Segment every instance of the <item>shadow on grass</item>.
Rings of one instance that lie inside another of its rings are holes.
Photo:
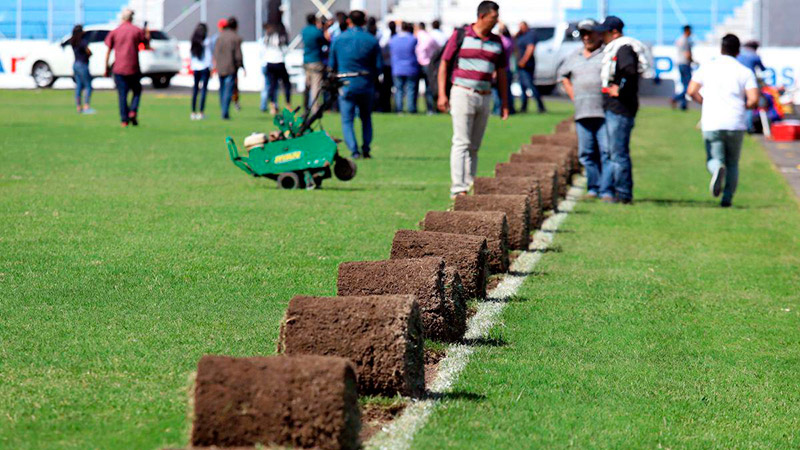
[[[510,295],[512,296],[496,297],[488,297],[478,301],[485,303],[523,303],[529,301],[528,298],[517,295]]]
[[[665,207],[674,206],[693,207],[702,208],[721,209],[719,200],[703,200],[681,199],[672,199],[644,198],[646,199],[636,200],[637,203],[648,203]],[[755,209],[770,209],[779,208],[782,206],[770,204],[753,206],[754,205],[743,205],[734,203],[731,209],[740,209],[744,210]]]
[[[575,231],[574,230],[566,229],[559,229],[555,230],[551,229],[546,229],[548,230],[538,230],[543,233],[556,234],[564,234],[575,233]]]
[[[452,400],[463,400],[476,402],[480,401],[484,401],[488,398],[484,395],[470,392],[461,391],[457,391],[444,393],[436,393],[428,391],[425,395],[425,398],[431,400],[439,400],[443,401]]]
[[[479,347],[477,346],[486,347],[506,347],[509,343],[505,338],[501,337],[478,337],[480,338],[464,339],[461,342],[465,345]]]
[[[529,271],[512,271],[506,272],[509,274],[507,275],[523,277],[526,276],[545,276],[549,275],[549,273],[542,271],[533,270]]]

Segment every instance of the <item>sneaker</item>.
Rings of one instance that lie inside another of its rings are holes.
[[[130,125],[129,124],[128,122],[121,122],[121,128],[126,128]]]
[[[709,187],[711,192],[714,197],[718,197],[721,193],[722,188],[722,184],[725,174],[725,166],[720,166],[714,173],[712,176]]]
[[[130,114],[129,112],[129,122],[134,126],[138,126],[137,114],[135,112],[131,112]]]
[[[355,159],[359,159],[363,156],[360,154],[361,153],[355,152],[351,154],[351,158],[355,160]]]
[[[456,200],[454,199],[459,196],[463,196],[467,195],[467,192],[465,191],[461,191],[463,192],[453,193],[450,196],[451,201],[452,200]]]
[[[605,203],[609,203],[614,204],[612,203],[617,203],[617,199],[615,197],[607,195],[601,197],[601,201]]]
[[[720,204],[721,207],[724,208],[729,208],[732,206],[732,202],[727,200],[723,200]]]
[[[195,120],[204,120],[205,118],[205,117],[204,113],[200,112],[201,113],[197,113],[197,119]]]
[[[96,114],[96,110],[95,110],[91,108],[87,108],[82,111],[82,114],[86,114],[91,115]]]
[[[594,200],[598,198],[598,194],[592,191],[589,191],[584,195],[584,199],[589,200]]]
[[[633,203],[634,203],[632,198],[628,198],[624,199],[618,199],[617,202],[624,205],[633,205]]]
[[[234,108],[235,106],[236,111],[241,111],[241,107],[240,102],[238,102],[238,101],[234,103]]]
[[[195,121],[193,120],[197,120],[197,114],[193,112],[190,115],[190,120]]]

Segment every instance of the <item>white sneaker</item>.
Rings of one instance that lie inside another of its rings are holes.
[[[205,118],[205,117],[204,113],[197,113],[197,120],[204,120]]]
[[[720,166],[713,174],[710,182],[710,191],[714,197],[718,197],[721,193],[723,180],[725,176],[726,169],[724,166]]]
[[[197,118],[196,113],[192,112],[190,116],[190,120],[193,120],[191,121],[197,120]]]

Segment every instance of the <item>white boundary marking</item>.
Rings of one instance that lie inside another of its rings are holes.
[[[510,267],[509,273],[505,275],[499,285],[487,294],[487,299],[479,303],[477,312],[469,321],[465,337],[467,341],[488,337],[488,333],[495,325],[506,305],[506,301],[515,294],[542,257],[544,251],[549,248],[555,237],[555,232],[573,209],[578,199],[583,192],[584,177],[576,179],[567,194],[566,199],[559,203],[557,212],[544,221],[540,230],[535,232],[533,240],[527,251],[522,252]],[[435,395],[447,393],[452,387],[467,364],[474,350],[474,346],[462,344],[452,344],[447,349],[445,358],[441,359],[435,379],[428,384],[428,389],[434,398],[415,401],[406,407],[400,416],[365,443],[366,449],[403,450],[410,448],[416,432],[421,429],[439,402]]]

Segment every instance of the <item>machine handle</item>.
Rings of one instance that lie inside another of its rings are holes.
[[[231,160],[235,165],[249,174],[255,176],[255,173],[239,154],[236,146],[234,141],[231,137],[227,137],[226,142]]]

